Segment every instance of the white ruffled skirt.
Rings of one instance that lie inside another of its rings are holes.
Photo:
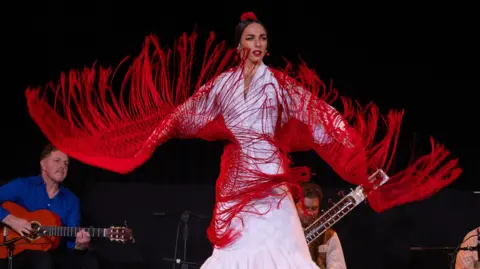
[[[248,213],[243,214],[244,225],[241,237],[234,242],[231,246],[219,249],[215,248],[211,256],[202,265],[201,269],[319,269],[319,267],[312,261],[305,238],[294,203],[290,195],[281,202],[280,207],[275,206],[266,215],[259,215]],[[257,202],[254,206],[258,209],[266,209],[267,205],[261,204]],[[266,198],[270,201],[277,198]],[[233,225],[241,225],[238,221]]]

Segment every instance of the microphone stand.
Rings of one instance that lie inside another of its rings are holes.
[[[183,231],[184,249],[183,263],[181,269],[188,269],[188,265],[186,262],[185,264],[187,251],[188,232],[188,224],[189,218],[190,216],[188,212],[184,212],[181,216],[181,220],[184,222]]]
[[[459,252],[460,250],[465,251],[477,251],[478,247],[461,247],[463,248],[458,248]]]
[[[477,251],[478,247],[478,246],[473,247],[471,246],[469,247],[462,247],[458,248],[454,247],[411,247],[410,250],[415,251],[437,251],[448,250],[461,251],[459,250],[466,251]]]
[[[180,259],[176,259],[166,258],[164,256],[163,260],[165,261],[172,262],[175,264],[182,264],[182,269],[184,268],[188,268],[188,265],[194,266],[196,267],[200,267],[201,265],[197,263],[192,262],[182,261]]]
[[[455,250],[458,248],[454,247],[410,247],[410,250],[413,251],[434,251],[451,250]]]
[[[180,220],[177,227],[176,244],[175,243],[174,257],[173,259],[164,257],[163,260],[168,261],[173,263],[173,269],[175,269],[176,264],[181,264],[181,269],[189,269],[189,265],[196,266],[200,267],[201,265],[196,263],[187,261],[187,246],[189,230],[188,225],[189,220],[191,215],[204,219],[208,218],[203,215],[198,214],[188,211],[184,211],[180,216]],[[179,229],[182,222],[183,224],[183,260],[177,258],[179,235]],[[153,216],[167,216],[171,214],[161,212],[155,212]]]
[[[8,256],[7,255],[8,261],[8,269],[12,269],[13,267],[13,260],[15,245],[16,242],[26,238],[23,236],[22,236],[3,242],[4,243],[0,244],[0,247],[4,246],[7,248]]]

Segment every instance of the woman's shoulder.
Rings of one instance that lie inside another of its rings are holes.
[[[238,68],[236,67],[232,67],[224,71],[213,77],[210,81],[217,83],[220,82],[224,82],[234,77],[238,74]]]
[[[279,85],[283,85],[286,86],[287,84],[290,85],[296,85],[299,83],[289,74],[288,69],[282,70],[272,67],[269,66],[268,69],[272,74],[279,84]]]
[[[222,72],[211,77],[207,79],[206,80],[202,85],[203,89],[205,87],[210,87],[222,82],[226,82],[224,81],[233,74],[233,71],[229,70]]]

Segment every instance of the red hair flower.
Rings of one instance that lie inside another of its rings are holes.
[[[252,12],[246,12],[242,14],[240,19],[242,20],[240,21],[249,20],[257,20],[257,19],[256,15]]]

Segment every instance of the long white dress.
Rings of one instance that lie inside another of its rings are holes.
[[[230,224],[241,232],[241,236],[231,245],[221,248],[214,248],[212,255],[206,260],[201,269],[231,269],[296,268],[318,268],[311,258],[295,205],[291,195],[287,193],[287,197],[282,200],[279,207],[269,208],[273,204],[278,204],[280,198],[275,196],[268,197],[258,201],[252,201],[241,214],[243,221],[236,219]],[[229,94],[229,98],[221,97],[225,104],[220,104],[222,111],[230,110],[224,114],[226,126],[238,140],[241,146],[243,154],[251,169],[257,169],[266,174],[275,174],[282,173],[281,157],[277,156],[278,149],[266,140],[257,139],[253,138],[254,134],[263,134],[273,137],[277,115],[277,97],[278,85],[272,73],[263,63],[257,70],[252,80],[247,96],[244,97],[244,84],[242,79],[231,79],[237,83],[232,92],[224,93],[220,90],[213,89],[215,95]],[[269,212],[263,215],[247,212],[253,208],[261,212]],[[277,192],[289,192],[286,188],[279,187],[273,191]],[[220,208],[227,208],[236,202],[219,205]],[[248,177],[253,175],[240,175]]]

